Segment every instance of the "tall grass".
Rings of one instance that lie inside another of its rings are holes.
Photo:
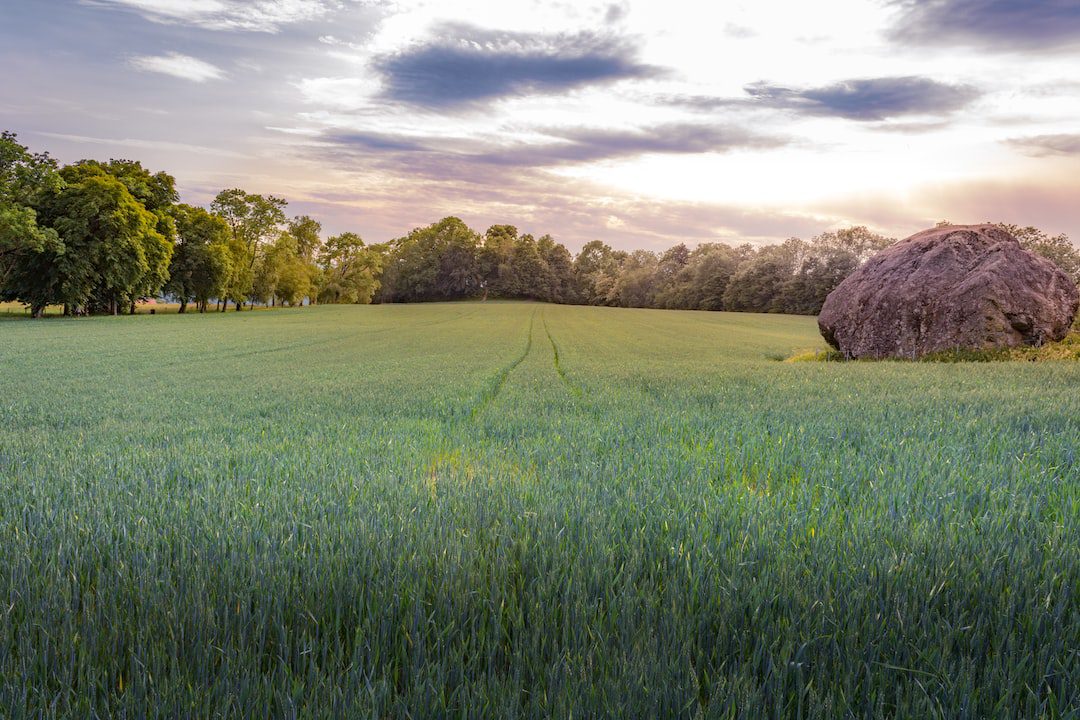
[[[10,717],[475,717],[899,718],[1077,717],[1080,713],[1080,371],[1076,363],[776,363],[768,357],[815,344],[814,319],[492,303],[307,309],[298,312],[0,322],[0,538],[0,705]]]

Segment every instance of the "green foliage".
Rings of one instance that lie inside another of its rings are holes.
[[[477,250],[481,239],[457,217],[448,217],[427,227],[414,229],[408,236],[391,241],[391,251],[384,269],[380,299],[396,302],[425,301],[475,296],[482,288],[481,269],[477,261]]]
[[[724,309],[738,311],[765,312],[782,312],[784,308],[778,292],[795,273],[802,250],[802,242],[792,237],[782,245],[768,246],[759,249],[752,258],[741,264],[728,283],[723,297]]]
[[[366,247],[359,235],[349,232],[328,238],[321,251],[319,259],[323,274],[322,286],[319,295],[319,302],[369,304],[381,285],[379,280],[384,259],[384,247]]]
[[[93,312],[117,313],[120,308],[160,288],[167,277],[173,245],[156,230],[159,219],[134,198],[120,181],[109,175],[65,168],[60,173],[65,182],[62,188],[47,195],[40,201],[39,220],[56,232],[60,242],[41,252],[29,252],[18,255],[10,271],[5,293],[32,306],[35,316],[48,304],[62,304],[72,308],[81,307]]]
[[[296,217],[289,221],[287,231],[296,243],[296,252],[301,259],[310,262],[314,260],[315,255],[321,244],[321,237],[322,227],[320,223],[306,215]]]
[[[22,299],[31,288],[26,285],[29,278],[12,276],[16,270],[38,254],[60,252],[62,245],[54,230],[39,225],[36,208],[44,194],[57,191],[62,185],[55,161],[46,154],[34,154],[18,142],[15,134],[5,131],[0,136],[0,301]]]
[[[180,301],[180,313],[186,312],[187,303],[194,300],[200,312],[206,312],[210,300],[223,295],[232,270],[234,260],[230,251],[230,229],[223,219],[201,208],[181,204],[169,209],[175,223],[177,240],[169,271],[170,278],[163,290]]]
[[[106,163],[95,160],[83,160],[65,168],[65,176],[68,182],[78,182],[89,177],[105,175],[118,179],[133,197],[149,211],[155,213],[167,211],[180,200],[175,184],[175,178],[164,172],[152,173],[137,161],[113,159]]]
[[[211,210],[225,220],[231,231],[230,253],[234,260],[230,276],[226,283],[225,298],[234,302],[238,308],[250,299],[255,291],[256,277],[256,263],[263,260],[266,247],[278,240],[286,224],[285,209],[287,202],[281,198],[248,193],[238,187],[221,191],[211,204]],[[267,285],[265,281],[261,287],[265,292]]]
[[[491,303],[316,308],[298,312],[112,319],[2,323],[4,433],[0,437],[0,714],[13,718],[341,717],[694,718],[1070,718],[1080,713],[1080,563],[1076,551],[1080,488],[1080,375],[1077,363],[778,363],[764,356],[823,346],[812,318]]]
[[[91,285],[101,291],[81,301],[92,310],[115,309],[118,303],[156,295],[169,281],[168,248],[156,242],[142,242],[141,256],[121,251],[114,269],[83,255],[83,245],[66,250],[64,238],[40,212],[64,187],[107,177],[119,181],[135,202],[153,215],[155,235],[178,248],[171,272],[177,277],[166,288],[180,300],[182,312],[193,298],[204,311],[212,291],[225,310],[231,301],[238,310],[250,303],[269,304],[403,302],[477,298],[528,299],[559,303],[817,315],[828,295],[865,260],[895,242],[860,225],[823,233],[808,242],[793,237],[782,244],[759,247],[705,243],[692,250],[681,243],[661,253],[616,251],[599,240],[587,242],[576,257],[549,235],[520,234],[514,225],[493,225],[481,236],[452,216],[374,249],[355,244],[351,256],[322,253],[321,224],[305,214],[286,220],[286,200],[233,188],[218,193],[210,210],[225,222],[230,237],[226,243],[178,239],[175,180],[165,172],[152,173],[135,160],[81,161],[58,172],[48,155],[33,155],[8,132],[0,140],[0,299],[28,302],[36,314],[60,297],[83,298]],[[1036,228],[1004,225],[1024,246],[1048,258],[1080,282],[1080,251],[1063,235],[1051,236]],[[196,300],[189,285],[198,273],[202,290]],[[202,233],[188,224],[186,232]]]

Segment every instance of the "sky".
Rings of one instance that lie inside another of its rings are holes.
[[[1001,220],[1080,238],[1080,0],[713,0],[547,0],[0,0],[0,124],[36,150],[48,150],[60,160],[129,158],[176,176],[184,202],[207,204],[220,189],[231,187],[288,198],[290,214],[309,214],[322,222],[327,234],[352,230],[371,242],[382,242],[454,214],[478,230],[503,222],[536,234],[549,233],[573,251],[596,238],[617,248],[661,250],[680,242],[768,243],[858,224],[901,238],[946,219],[958,224]]]

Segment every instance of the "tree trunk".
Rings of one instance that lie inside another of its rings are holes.
[[[44,317],[45,304],[33,304],[31,307],[31,313],[32,317],[36,319]]]
[[[186,299],[182,299],[178,310],[178,314],[184,314],[186,311],[187,301]]]
[[[130,306],[130,315],[135,315],[136,313],[136,302],[132,299]]]

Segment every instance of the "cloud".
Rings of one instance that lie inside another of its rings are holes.
[[[320,139],[325,143],[352,149],[409,152],[430,152],[431,148],[419,140],[409,138],[403,135],[365,132],[346,132],[326,135]]]
[[[543,166],[586,162],[651,154],[685,154],[720,153],[742,148],[767,149],[786,144],[782,139],[756,135],[740,128],[689,124],[670,124],[634,130],[610,130],[582,129],[552,133],[558,138],[558,142],[520,146],[482,154],[478,158],[483,162],[501,165],[518,165]]]
[[[1066,233],[1077,244],[1080,240],[1080,222],[1075,211],[1078,184],[1073,177],[1058,174],[1039,178],[1018,177],[1008,180],[960,180],[944,182],[930,182],[909,188],[901,197],[895,193],[883,194],[850,195],[820,204],[815,208],[822,212],[842,216],[857,224],[868,224],[887,229],[887,234],[903,237],[933,226],[937,221],[948,220],[958,224],[971,224],[987,222],[1006,222],[1022,226],[1033,225],[1051,234]]]
[[[491,166],[506,168],[537,168],[576,164],[654,154],[684,154],[721,153],[743,148],[766,149],[778,147],[787,143],[784,139],[757,135],[737,127],[685,124],[670,124],[629,130],[607,130],[584,128],[565,130],[549,130],[545,134],[552,139],[546,142],[503,145],[473,140],[430,138],[367,132],[344,132],[328,134],[321,140],[344,151],[378,151],[402,154],[396,160],[387,155],[382,162],[397,165],[410,172],[450,178],[456,173],[466,176],[491,177]]]
[[[1057,155],[1080,155],[1080,134],[1049,134],[1028,137],[1014,138],[1005,141],[1009,144],[1032,156],[1041,157]]]
[[[898,19],[889,34],[894,41],[924,45],[947,45],[954,42],[1008,50],[1055,48],[1080,45],[1080,4],[1073,0],[891,0],[889,4],[899,9]]]
[[[907,115],[942,115],[958,110],[968,105],[982,94],[976,89],[966,85],[952,85],[917,76],[907,76],[848,80],[816,88],[794,89],[762,82],[749,85],[745,89],[756,104],[816,116],[831,116],[860,121],[876,121]]]
[[[213,30],[233,30],[275,33],[284,25],[316,19],[341,6],[338,0],[80,0],[83,4],[100,7],[128,9],[153,22],[186,24]]]
[[[122,151],[133,148],[189,155],[204,155],[217,158],[252,159],[250,155],[219,147],[211,147],[164,140],[151,140],[131,138],[103,138],[71,134],[47,132],[39,132],[40,136],[54,138],[80,144],[102,145],[118,148]]]
[[[224,78],[224,72],[219,68],[211,64],[193,57],[174,52],[159,56],[138,56],[130,58],[129,64],[140,71],[160,73],[200,83],[209,80],[215,80]]]
[[[564,91],[592,84],[603,84],[625,79],[648,77],[658,74],[658,69],[638,63],[633,50],[624,41],[590,32],[571,34],[538,34],[490,31],[462,24],[440,26],[438,39],[377,58],[374,67],[384,80],[383,97],[412,105],[433,108],[452,108],[504,97]]]

